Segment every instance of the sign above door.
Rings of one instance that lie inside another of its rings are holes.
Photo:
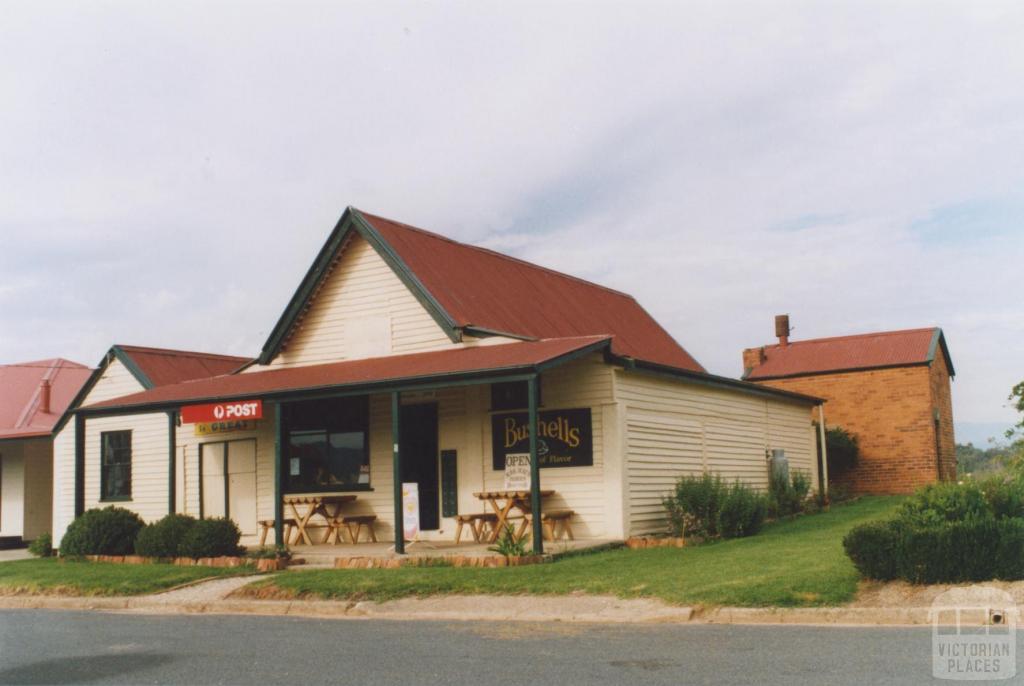
[[[262,419],[262,400],[248,400],[246,401],[233,401],[218,403],[185,406],[181,408],[181,423],[201,423],[226,422]]]

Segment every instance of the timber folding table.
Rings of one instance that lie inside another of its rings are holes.
[[[314,545],[306,529],[313,517],[318,516],[322,517],[326,524],[326,532],[322,543],[330,543],[332,536],[337,544],[340,530],[340,513],[342,506],[356,500],[356,496],[351,494],[339,494],[335,495],[301,495],[285,496],[283,502],[290,507],[295,523],[291,544],[295,544],[303,541],[308,545]],[[300,506],[305,510],[300,513]]]
[[[518,509],[522,514],[522,521],[515,535],[517,539],[522,538],[526,531],[529,522],[528,518],[531,514],[531,490],[494,490],[475,492],[474,496],[490,504],[497,518],[493,526],[488,542],[493,543],[497,540],[512,514],[512,509]],[[555,494],[555,490],[540,490],[541,498],[549,497]]]

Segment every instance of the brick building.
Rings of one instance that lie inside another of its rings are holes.
[[[955,479],[957,469],[953,425],[950,382],[954,370],[942,330],[936,327],[789,342],[788,316],[776,317],[777,344],[747,349],[743,351],[744,379],[776,388],[826,398],[826,425],[842,427],[857,436],[860,449],[857,466],[843,474],[830,475],[830,481],[858,493],[907,493],[928,482]]]

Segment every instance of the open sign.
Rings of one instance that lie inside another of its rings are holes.
[[[186,406],[181,408],[181,422],[186,423],[204,423],[237,420],[253,420],[262,418],[262,400],[249,400]]]

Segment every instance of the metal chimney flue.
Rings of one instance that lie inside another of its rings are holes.
[[[46,414],[50,414],[51,400],[51,384],[49,379],[42,379],[40,386],[40,395],[39,412]]]
[[[779,345],[782,347],[786,347],[789,341],[788,340],[791,329],[788,314],[775,315],[775,334],[779,340]]]

